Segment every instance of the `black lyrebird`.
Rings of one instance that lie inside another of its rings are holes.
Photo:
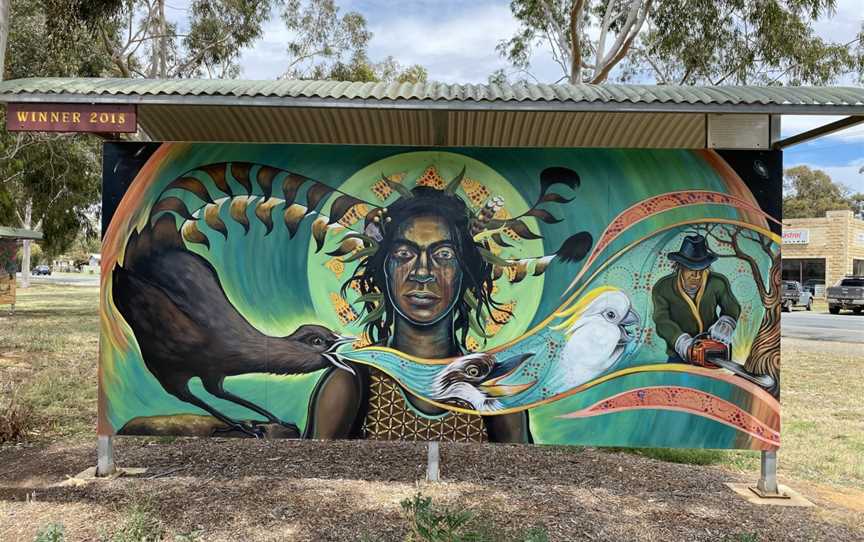
[[[255,436],[262,436],[262,429],[228,417],[192,393],[188,386],[189,380],[198,376],[208,393],[257,412],[269,421],[299,431],[296,425],[284,422],[263,408],[224,389],[224,379],[229,376],[251,373],[289,374],[308,373],[332,366],[354,372],[336,353],[337,347],[354,339],[338,336],[325,327],[314,325],[302,325],[287,337],[269,337],[252,326],[229,301],[211,264],[185,248],[172,216],[166,214],[140,232],[132,234],[127,242],[122,265],[115,268],[112,277],[114,303],[134,332],[145,364],[167,392],[210,413],[233,429]]]

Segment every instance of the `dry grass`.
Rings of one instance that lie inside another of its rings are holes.
[[[15,316],[10,315],[4,310],[0,315],[0,389],[18,389],[18,399],[33,412],[34,419],[33,438],[81,437],[92,434],[96,418],[96,374],[98,347],[98,287],[55,286],[42,284],[18,291],[18,302]]]
[[[118,464],[148,467],[154,480],[123,479],[79,487],[51,488],[47,486],[92,465],[96,399],[96,366],[98,341],[97,288],[39,285],[20,291],[19,312],[12,318],[0,312],[0,391],[17,390],[21,403],[35,412],[28,444],[0,446],[0,540],[32,540],[38,530],[56,522],[64,525],[68,540],[120,540],[142,528],[165,534],[167,540],[403,540],[411,531],[400,503],[422,490],[439,510],[469,511],[474,532],[489,533],[490,539],[518,539],[528,533],[548,533],[549,539],[732,540],[855,539],[864,537],[864,418],[862,366],[854,346],[783,339],[783,445],[780,455],[781,481],[802,490],[822,507],[816,511],[761,509],[737,500],[721,482],[753,480],[758,472],[758,453],[705,450],[641,450],[627,452],[548,447],[443,445],[444,484],[421,484],[425,459],[422,445],[407,443],[338,442],[334,443],[174,439],[117,439]]]

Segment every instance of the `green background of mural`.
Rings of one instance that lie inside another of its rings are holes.
[[[511,213],[523,212],[538,196],[540,171],[553,165],[578,171],[582,186],[572,191],[560,186],[555,189],[574,201],[543,206],[563,221],[552,225],[530,220],[530,229],[542,233],[544,240],[524,243],[507,255],[521,257],[553,253],[569,235],[585,229],[597,240],[614,216],[633,204],[660,193],[692,189],[728,192],[722,177],[697,153],[685,150],[550,149],[448,149],[434,152],[407,148],[285,145],[193,144],[179,146],[169,160],[158,165],[157,180],[148,189],[141,205],[149,207],[169,182],[197,166],[215,162],[242,161],[270,165],[301,174],[351,193],[382,173],[406,172],[407,184],[429,165],[436,165],[447,181],[465,165],[466,175],[486,185],[494,195],[502,194]],[[311,217],[305,218],[293,239],[278,219],[269,235],[250,204],[248,233],[223,210],[221,217],[229,229],[227,241],[200,221],[200,227],[210,240],[210,249],[197,244],[188,247],[214,264],[228,298],[253,325],[270,336],[285,336],[302,323],[319,323],[343,330],[330,307],[329,292],[343,281],[324,269],[325,254],[336,242],[329,236],[326,250],[316,254],[310,240]],[[531,428],[536,442],[654,446],[733,447],[737,432],[719,423],[676,412],[627,412],[563,422],[555,416],[576,410],[635,385],[685,384],[729,398],[732,386],[689,375],[640,374],[599,385],[582,393],[531,410]],[[669,271],[664,254],[677,249],[688,228],[682,227],[641,242],[590,282],[589,287],[606,284],[625,289],[647,326],[640,337],[640,348],[614,368],[665,361],[665,344],[655,336],[651,341],[650,289],[644,289],[650,272],[652,285]],[[111,425],[117,430],[134,417],[201,412],[194,407],[168,395],[144,366],[134,341],[129,348],[106,352],[102,362],[112,364],[103,383]],[[517,300],[519,315],[486,345],[487,349],[515,338],[547,317],[562,304],[562,294],[582,265],[553,262],[544,276],[512,285],[501,279],[499,300]],[[283,419],[305,427],[309,397],[322,373],[299,376],[246,375],[227,379],[226,388],[261,405]],[[604,254],[610,254],[663,227],[705,217],[705,206],[677,209],[648,220],[622,235]],[[762,311],[749,272],[732,258],[717,263],[714,269],[728,276],[746,314],[758,325]],[[211,397],[194,378],[191,391],[228,415],[243,419],[260,419],[242,407]],[[737,210],[709,205],[711,218],[738,219]],[[756,326],[740,325],[736,342],[747,342]],[[173,191],[193,208],[202,202],[189,192]],[[353,194],[372,202],[379,202],[370,192]],[[235,193],[243,193],[242,185],[228,178]],[[198,176],[216,194],[209,177]],[[335,197],[331,195],[321,208],[324,212]],[[295,201],[305,202],[304,187]],[[742,361],[739,347],[734,355]]]

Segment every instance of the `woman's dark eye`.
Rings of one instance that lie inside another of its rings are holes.
[[[451,260],[455,258],[455,252],[450,248],[441,248],[436,250],[434,254],[435,258],[441,260]]]
[[[406,260],[411,258],[415,255],[411,251],[405,248],[398,248],[393,252],[393,256],[401,260]]]

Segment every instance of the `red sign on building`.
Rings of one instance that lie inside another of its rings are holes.
[[[6,123],[6,131],[62,132],[119,133],[133,133],[137,131],[136,110],[134,105],[122,104],[61,104],[39,103],[10,103],[7,108]]]

